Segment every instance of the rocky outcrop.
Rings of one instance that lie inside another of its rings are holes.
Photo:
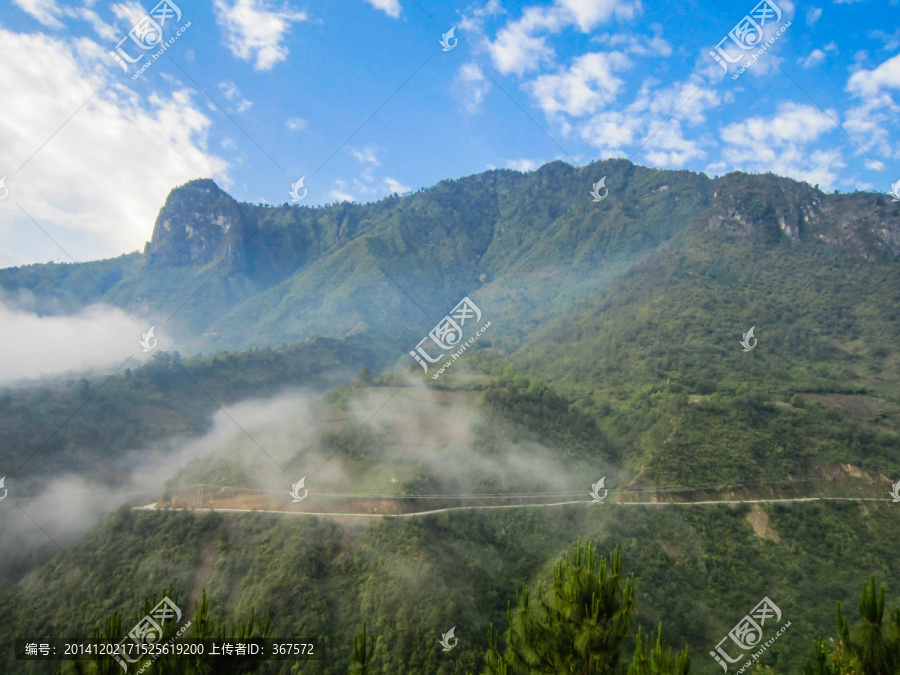
[[[246,239],[238,202],[224,192],[211,179],[201,179],[189,182],[173,190],[168,197],[156,220],[151,241],[146,246],[144,251],[148,264],[170,266],[191,265],[198,266],[229,257],[240,251]]]

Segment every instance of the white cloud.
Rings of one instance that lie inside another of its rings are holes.
[[[599,112],[577,126],[582,139],[598,149],[603,156],[624,156],[641,152],[645,160],[658,166],[683,167],[686,162],[706,156],[701,141],[687,139],[683,126],[700,126],[706,123],[707,111],[721,104],[720,96],[714,90],[706,88],[695,80],[677,83],[663,89],[653,89],[659,83],[652,79],[644,82],[634,101],[620,110]]]
[[[845,114],[844,128],[854,141],[866,150],[877,149],[880,156],[895,157],[900,156],[900,144],[894,138],[893,128],[897,121],[897,114],[894,105],[889,96],[884,95],[867,100],[858,106],[851,107]],[[896,146],[892,151],[892,141]],[[880,171],[884,169],[883,165],[879,167]]]
[[[468,114],[476,114],[480,109],[483,101],[491,87],[491,84],[480,68],[475,63],[467,62],[461,66],[456,75],[455,80],[456,85],[453,89],[455,95],[458,100],[463,111]]]
[[[375,155],[374,147],[368,146],[363,148],[358,148],[350,147],[349,149],[352,155],[360,162],[365,164],[369,164],[373,166],[381,166],[380,162]]]
[[[674,119],[660,124],[652,131],[647,143],[642,149],[645,157],[652,164],[662,167],[682,167],[692,160],[704,157],[705,153],[700,147],[699,142],[685,138],[680,121]]]
[[[835,128],[831,119],[814,106],[791,103],[783,103],[778,106],[776,114],[768,118],[755,117],[731,124],[724,128],[721,135],[723,141],[731,145],[763,148],[786,143],[807,143],[818,139],[822,134]],[[836,117],[836,112],[830,110],[831,117]]]
[[[591,38],[591,42],[606,45],[624,52],[643,56],[655,56],[670,57],[673,52],[671,45],[664,39],[658,36],[628,34],[617,32],[595,36]]]
[[[614,14],[621,20],[626,20],[634,17],[640,6],[640,1],[632,3],[619,0],[558,0],[556,4],[568,10],[581,31],[586,33],[592,30],[599,24],[608,21]]]
[[[399,0],[366,0],[366,2],[374,8],[383,12],[393,18],[397,18],[400,16],[402,9]]]
[[[286,120],[285,124],[286,128],[290,131],[302,131],[308,129],[308,121],[302,118],[298,117],[291,117]]]
[[[20,8],[45,26],[52,28],[63,28],[63,23],[58,19],[62,16],[80,19],[89,23],[97,35],[106,40],[113,40],[120,33],[116,28],[100,19],[96,12],[89,8],[92,2],[85,2],[86,7],[60,7],[55,0],[12,0]],[[145,13],[140,9],[140,14]]]
[[[0,150],[11,198],[3,206],[18,204],[76,260],[109,257],[142,248],[149,236],[158,211],[172,187],[199,176],[215,176],[227,184],[226,162],[207,151],[210,121],[193,102],[190,90],[177,90],[168,95],[150,94],[144,97],[117,83],[101,86],[115,64],[107,57],[106,48],[86,39],[56,39],[40,34],[26,35],[0,30],[0,40],[11,53],[28,54],[29,59],[0,59],[0,91],[17,92],[3,101],[4,124],[0,128]],[[0,266],[20,264],[61,254],[17,207],[0,209]],[[22,241],[28,239],[31,250],[23,248]]]
[[[900,122],[900,110],[891,89],[900,89],[900,55],[896,55],[871,70],[861,68],[851,75],[844,89],[860,100],[858,104],[846,111],[844,127],[854,141],[867,151],[876,150],[881,157],[900,157],[900,142],[896,138],[895,130]]]
[[[13,0],[20,8],[42,24],[49,27],[58,28],[63,26],[57,18],[61,11],[55,0]]]
[[[240,91],[233,81],[225,81],[218,84],[226,99],[232,102],[237,102],[236,109],[238,113],[244,112],[252,106],[252,102],[243,98]]]
[[[837,113],[831,109],[825,113],[813,106],[790,103],[781,103],[773,115],[767,118],[755,117],[728,125],[721,131],[721,140],[727,145],[723,148],[722,157],[732,168],[752,172],[769,171],[829,188],[839,179],[835,170],[846,166],[839,151],[835,149],[823,150],[815,149],[815,143],[819,142],[822,136],[836,129],[835,123],[828,116],[837,120]]]
[[[601,151],[600,155],[609,156],[624,156],[624,148],[636,147],[643,128],[646,127],[646,122],[639,117],[620,111],[611,111],[597,115],[578,127],[583,140]]]
[[[528,71],[539,69],[542,63],[554,60],[555,53],[547,44],[545,37],[538,37],[533,34],[539,30],[555,31],[560,29],[559,15],[543,8],[530,7],[525,10],[521,19],[509,23],[497,33],[495,40],[489,44],[489,50],[495,66],[502,74],[507,75],[511,73],[521,75]]]
[[[716,90],[707,88],[695,77],[690,80],[677,83],[668,88],[655,90],[651,88],[658,83],[654,80],[648,80],[644,82],[640,91],[634,102],[627,107],[628,112],[635,113],[647,111],[657,116],[663,121],[671,116],[675,119],[695,125],[705,124],[707,111],[721,105],[721,100]]]
[[[897,50],[900,45],[900,29],[895,29],[891,34],[881,30],[874,30],[867,33],[870,42],[879,41],[883,43],[880,49],[889,53]],[[897,0],[893,0],[892,4],[897,4]]]
[[[524,159],[512,160],[508,160],[506,163],[506,168],[522,172],[530,172],[541,166],[542,162],[540,160],[528,159],[522,158]]]
[[[525,8],[520,19],[508,22],[497,34],[494,41],[488,43],[488,49],[496,68],[504,75],[512,73],[519,75],[538,69],[545,63],[552,62],[557,54],[547,43],[546,37],[537,35],[542,32],[557,33],[568,27],[576,27],[582,32],[586,33],[615,17],[624,20],[633,18],[640,9],[640,0],[629,2],[622,0],[556,0],[552,6],[533,6]]]
[[[821,8],[812,7],[807,11],[806,18],[806,22],[808,26],[812,26],[819,20],[822,15],[823,11]]]
[[[810,68],[820,63],[825,60],[826,56],[825,52],[820,49],[814,49],[807,57],[798,59],[798,63],[802,65],[805,68]]]
[[[873,70],[862,69],[854,73],[850,78],[847,85],[847,90],[857,96],[873,96],[888,88],[900,88],[900,55],[896,55],[881,64]]]
[[[594,112],[599,108],[612,102],[624,84],[623,80],[614,75],[614,71],[623,70],[631,66],[631,62],[624,54],[618,52],[590,53],[577,57],[571,66],[555,74],[542,75],[525,86],[546,114],[562,112],[572,116],[580,116]]]
[[[385,185],[389,193],[395,193],[400,194],[412,191],[412,188],[401,183],[390,177],[387,177],[383,180],[385,181]]]
[[[138,326],[121,311],[107,305],[97,305],[86,309],[75,316],[43,316],[13,309],[0,302],[0,323],[4,328],[0,333],[0,381],[8,382],[24,378],[31,379],[70,371],[83,372],[91,369],[120,364],[141,349],[138,343],[142,332]]]
[[[224,32],[228,47],[237,58],[248,61],[255,60],[254,70],[269,70],[288,57],[289,51],[283,43],[292,23],[306,21],[307,13],[291,10],[286,4],[281,11],[273,10],[266,0],[234,0],[233,4],[229,4],[228,0],[214,0],[214,8],[217,22]]]

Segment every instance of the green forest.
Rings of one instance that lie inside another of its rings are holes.
[[[812,675],[888,675],[900,673],[900,507],[889,494],[900,478],[900,252],[878,233],[898,223],[882,195],[832,195],[775,175],[707,177],[611,160],[580,168],[555,161],[534,172],[492,171],[375,203],[310,208],[240,205],[210,181],[194,181],[172,191],[146,252],[78,266],[40,265],[0,270],[0,291],[29,293],[35,312],[76,312],[107,297],[151,322],[172,312],[184,342],[108,371],[56,375],[0,387],[0,461],[10,495],[2,503],[0,673],[121,673],[115,661],[16,661],[15,640],[57,637],[120,640],[164,596],[184,610],[181,625],[165,625],[162,638],[317,638],[327,651],[322,661],[159,659],[143,672],[186,673],[485,675],[526,673],[643,674],[782,673]],[[410,349],[466,295],[493,327],[436,381],[409,357]],[[159,507],[161,494],[201,486],[207,495],[256,490],[290,502],[287,489],[305,476],[315,514]],[[214,216],[229,219],[231,237],[194,250],[162,221],[210,226]],[[599,171],[618,187],[598,206],[582,198],[587,177]],[[349,518],[322,506],[365,497],[366,517]],[[602,477],[610,496],[593,502],[588,490]],[[739,341],[752,326],[759,342],[748,352]],[[766,618],[760,634],[730,632]],[[54,489],[64,494],[55,511],[43,505]],[[767,598],[779,615],[753,615]]]

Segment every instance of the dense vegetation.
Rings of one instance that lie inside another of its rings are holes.
[[[286,388],[328,389],[306,430],[285,426],[286,472],[296,471],[304,454],[323,453],[345,491],[418,497],[546,490],[545,474],[574,476],[571,486],[586,500],[589,485],[604,475],[612,498],[601,504],[450,512],[421,517],[352,521],[289,515],[120,510],[59,553],[53,544],[34,554],[4,531],[0,671],[25,672],[10,654],[14,638],[115,633],[155,594],[168,586],[221,633],[268,612],[267,634],[278,637],[326,636],[332,659],[296,667],[286,661],[257,664],[264,674],[525,672],[551,661],[586,664],[587,672],[684,672],[688,646],[693,673],[722,672],[708,652],[765,596],[777,604],[792,627],[762,654],[754,668],[815,675],[887,675],[896,666],[900,526],[886,487],[900,478],[900,276],[891,237],[899,218],[877,195],[832,195],[774,176],[731,175],[714,181],[690,173],[653,171],[618,160],[576,169],[557,162],[529,175],[499,170],[375,204],[309,209],[239,205],[205,181],[174,195],[161,217],[176,219],[184,209],[235,218],[234,241],[180,251],[152,245],[146,254],[86,264],[84,269],[124,307],[174,311],[204,279],[212,279],[184,309],[184,330],[212,346],[252,346],[249,351],[183,358],[170,352],[115,375],[49,380],[29,388],[0,390],[0,462],[17,492],[1,508],[39,490],[41,480],[63,470],[111,486],[122,484],[127,453],[205,435],[218,406],[274,396]],[[477,293],[476,302],[496,327],[436,383],[412,384],[422,371],[406,353],[462,295]],[[0,272],[0,288],[32,292],[35,309],[73,311],[102,297],[99,289],[75,266],[34,266]],[[211,483],[252,487],[252,470],[213,453],[169,475],[169,486]],[[704,505],[637,505],[630,502],[843,496],[870,500]],[[829,642],[836,601],[853,604],[860,579],[872,576],[858,611],[838,611],[837,637]],[[597,206],[585,199],[589,178],[606,174],[611,196]],[[618,570],[619,553],[636,586],[592,577],[590,570]],[[455,625],[459,644],[443,653],[437,639]],[[737,341],[753,325],[759,345],[745,353]],[[596,561],[575,542],[588,539],[607,562]],[[351,332],[277,348],[281,341]],[[605,623],[602,639],[584,626]],[[608,604],[587,606],[593,590]]]

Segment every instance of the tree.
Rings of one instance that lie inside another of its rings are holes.
[[[486,675],[530,675],[536,673],[596,675],[613,675],[621,671],[621,660],[634,616],[636,588],[632,576],[623,579],[621,557],[618,546],[608,560],[598,555],[592,543],[584,545],[580,539],[573,549],[555,563],[552,586],[547,589],[539,582],[534,595],[525,584],[515,610],[508,608],[505,652],[498,649],[496,634],[491,626],[488,636],[489,647],[486,657]],[[687,651],[675,657],[662,640],[661,629],[654,648],[648,655],[640,631],[629,675],[649,675],[659,673],[678,675],[689,672],[690,662]],[[652,633],[647,644],[654,642]]]
[[[369,667],[374,653],[375,637],[370,635],[368,645],[366,639],[367,623],[364,621],[360,636],[354,636],[352,657],[353,661],[349,670],[349,675],[364,675],[370,672]]]
[[[885,590],[883,584],[876,592],[875,579],[872,575],[868,584],[863,584],[859,605],[861,620],[851,633],[848,620],[841,610],[841,602],[837,603],[836,609],[839,637],[837,643],[832,639],[827,642],[821,638],[816,638],[814,645],[815,663],[807,660],[803,675],[894,675],[900,671],[900,608],[895,608],[889,615],[888,625],[884,626]]]
[[[667,645],[662,633],[662,624],[660,623],[657,631],[655,643],[652,631],[646,641],[642,641],[642,632],[639,628],[636,640],[636,648],[627,675],[687,675],[690,671],[691,662],[687,646],[681,654],[674,654]],[[647,654],[647,649],[650,644],[654,644],[652,651]]]

